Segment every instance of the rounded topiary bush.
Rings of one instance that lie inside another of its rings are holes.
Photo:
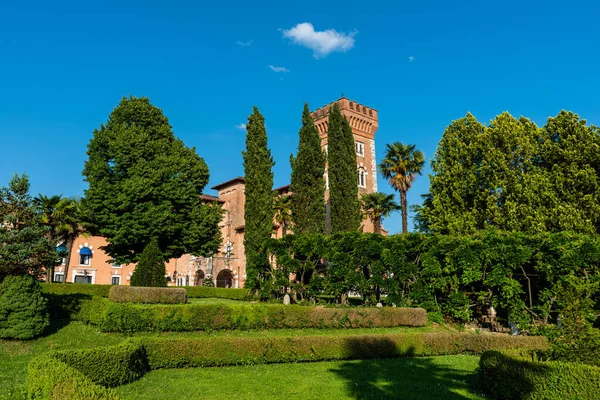
[[[31,339],[42,334],[49,324],[49,317],[47,303],[47,299],[43,297],[41,285],[31,276],[28,275],[24,276],[7,276],[0,286],[0,338],[11,339]]]

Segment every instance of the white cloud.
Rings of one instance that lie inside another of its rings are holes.
[[[246,124],[242,123],[239,124],[235,126],[235,127],[241,130],[245,130],[246,128]]]
[[[251,45],[253,41],[251,40],[247,41],[237,41],[236,44],[240,46],[247,47],[245,46],[249,46]]]
[[[288,30],[283,30],[283,36],[290,39],[295,43],[313,50],[313,55],[316,59],[324,57],[333,52],[345,52],[349,50],[353,47],[355,42],[354,37],[358,32],[343,33],[330,29],[323,31],[315,31],[311,23],[306,22],[300,23]]]
[[[284,67],[282,67],[270,65],[267,66],[273,71],[277,73],[281,72],[286,73],[291,71]]]
[[[415,61],[415,57],[414,56],[410,56],[408,57],[409,63],[413,63],[411,62]]]

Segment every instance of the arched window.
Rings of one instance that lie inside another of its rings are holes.
[[[79,254],[80,256],[80,260],[79,264],[83,266],[89,266],[91,263],[92,252],[90,248],[88,247],[82,247],[80,250]]]
[[[217,287],[225,288],[229,288],[233,287],[233,276],[230,270],[224,269],[224,270],[220,271],[217,276]]]
[[[359,169],[358,174],[358,186],[362,188],[366,188],[366,173],[363,169]]]

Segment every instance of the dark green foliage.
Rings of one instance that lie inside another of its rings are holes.
[[[212,288],[210,287],[215,287],[215,286],[212,275],[208,274],[203,281],[202,284],[203,287]]]
[[[413,308],[332,308],[286,305],[243,303],[239,305],[225,305],[215,304],[197,305],[193,304],[183,305],[138,305],[123,303],[113,303],[101,298],[95,298],[82,304],[78,319],[97,326],[104,332],[134,332],[157,331],[163,332],[176,331],[190,331],[228,329],[242,329],[315,328],[346,328],[412,326],[424,326],[428,323],[426,313],[423,309]]]
[[[480,363],[481,382],[483,389],[497,399],[550,400],[576,399],[578,400],[597,399],[600,386],[600,368],[583,364],[563,362],[540,362],[520,356],[517,352],[508,352],[488,351],[481,356]]]
[[[102,348],[66,351],[50,353],[50,356],[83,373],[89,379],[95,383],[107,387],[114,387],[131,382],[138,379],[146,373],[149,369],[147,362],[145,349],[140,343],[129,340],[117,346],[112,346],[110,349]]]
[[[141,255],[138,263],[131,277],[130,282],[130,286],[161,287],[167,287],[165,260],[164,262],[163,254],[160,249],[157,240],[153,239],[144,249]]]
[[[185,304],[187,301],[187,293],[185,288],[168,288],[146,287],[118,286],[114,286],[110,289],[109,296],[109,300],[115,302],[128,302],[137,303],[160,304]]]
[[[37,277],[43,274],[46,268],[54,266],[59,261],[56,251],[56,246],[49,238],[49,228],[43,225],[34,210],[31,196],[29,194],[29,181],[26,175],[19,176],[15,174],[7,187],[0,188],[0,234],[0,281],[8,275],[20,275],[31,274]]]
[[[600,293],[600,236],[566,233],[532,235],[490,231],[486,231],[470,236],[452,236],[407,234],[384,237],[380,235],[353,233],[338,234],[328,237],[316,235],[305,237],[295,235],[270,242],[269,251],[277,257],[277,271],[282,270],[282,278],[305,271],[307,255],[312,259],[325,261],[314,265],[310,280],[302,289],[305,296],[316,301],[320,295],[330,295],[343,302],[347,293],[354,291],[362,294],[364,303],[373,305],[379,294],[386,294],[386,305],[419,306],[459,321],[468,321],[485,313],[489,306],[494,306],[505,320],[511,312],[511,319],[524,328],[552,323],[559,314],[574,320],[589,319]]]
[[[363,218],[368,219],[373,223],[374,233],[381,233],[381,225],[384,218],[389,216],[393,212],[403,209],[393,200],[395,195],[391,194],[390,195],[379,192],[374,192],[372,193],[363,193],[361,196],[361,205]]]
[[[358,175],[354,137],[349,123],[341,113],[336,103],[330,109],[328,123],[328,153],[327,157],[328,163],[330,217],[331,233],[354,231],[358,230],[361,223],[360,204],[358,196]]]
[[[272,169],[274,162],[267,144],[267,136],[264,122],[264,118],[255,106],[253,113],[248,117],[246,141],[246,149],[243,153],[245,180],[245,197],[244,216],[245,220],[244,233],[244,245],[246,261],[246,279],[245,284],[248,289],[260,290],[270,271],[270,265],[264,248],[265,242],[272,236],[274,212],[273,207],[273,176]]]
[[[42,334],[49,324],[48,307],[46,298],[42,296],[42,290],[39,284],[34,278],[29,275],[23,276],[10,276],[6,277],[0,286],[0,338],[11,339],[31,339]]]
[[[209,179],[208,168],[203,159],[197,155],[195,149],[186,147],[183,142],[175,137],[168,121],[160,109],[150,104],[149,99],[132,97],[123,99],[110,115],[106,124],[94,131],[94,136],[88,146],[88,156],[83,173],[89,185],[82,203],[91,223],[90,229],[93,234],[105,237],[109,244],[103,248],[118,263],[135,262],[151,239],[157,238],[164,260],[178,257],[184,254],[209,255],[216,251],[221,241],[218,225],[221,219],[221,208],[217,205],[202,204],[200,196]]]
[[[486,127],[470,114],[450,124],[445,131],[432,162],[430,194],[418,212],[417,223],[433,232],[447,234],[470,234],[482,229],[493,228],[507,231],[536,233],[570,231],[582,233],[597,233],[600,222],[600,165],[598,154],[600,139],[598,128],[589,125],[576,114],[563,111],[553,118],[549,118],[546,125],[540,129],[531,121],[525,118],[516,119],[506,112],[499,115]]]
[[[61,361],[47,354],[44,354],[32,360],[28,367],[27,382],[27,399],[36,400],[49,400],[68,399],[91,400],[118,400],[119,398],[113,390],[105,388],[94,383],[89,379],[83,373]]]
[[[312,119],[307,103],[305,104],[302,116],[302,126],[299,132],[299,142],[296,157],[290,156],[291,170],[291,183],[290,190],[293,194],[292,198],[291,211],[295,234],[325,233],[325,183],[324,178],[326,158],[321,146],[321,139]]]

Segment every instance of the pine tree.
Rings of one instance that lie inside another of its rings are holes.
[[[132,286],[161,287],[167,287],[166,276],[166,271],[163,253],[160,251],[157,239],[152,239],[150,243],[144,248],[139,261],[131,277],[130,284]]]
[[[264,118],[255,106],[253,113],[248,117],[246,143],[246,149],[243,153],[245,180],[245,197],[244,216],[245,220],[244,235],[244,243],[246,259],[246,276],[245,287],[259,291],[267,277],[270,267],[267,253],[264,249],[265,244],[272,234],[274,213],[273,206],[273,177],[272,168],[274,164],[270,151],[267,146],[267,136],[264,122]]]
[[[324,200],[325,190],[325,184],[324,177],[326,157],[321,147],[321,139],[312,119],[307,103],[305,104],[302,116],[302,126],[299,132],[299,141],[297,155],[290,157],[290,163],[292,168],[290,189],[292,193],[291,208],[294,233],[298,234],[325,233],[325,204]]]
[[[333,104],[329,113],[328,130],[328,170],[330,193],[330,216],[332,233],[358,230],[361,224],[361,217],[360,202],[358,196],[358,175],[353,132],[348,122],[341,113],[337,104]]]

